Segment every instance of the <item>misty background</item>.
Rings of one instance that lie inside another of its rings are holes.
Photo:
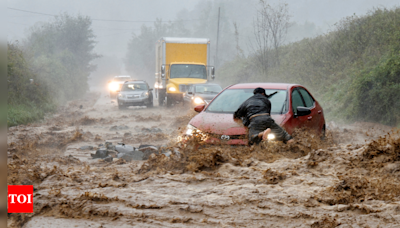
[[[155,77],[155,42],[162,37],[184,37],[207,38],[211,40],[211,64],[216,67],[216,82],[223,87],[236,83],[253,82],[273,82],[296,83],[305,86],[323,106],[327,119],[335,120],[376,122],[400,127],[400,72],[400,8],[396,0],[354,0],[350,1],[294,0],[211,0],[207,1],[161,0],[112,1],[104,0],[69,1],[53,0],[17,0],[8,2],[7,16],[8,34],[8,80],[8,111],[7,119],[8,127],[43,119],[46,113],[54,112],[59,106],[83,96],[90,90],[106,90],[108,81],[115,75],[130,75],[135,79],[146,80],[152,87]],[[365,112],[372,109],[381,112]]]
[[[23,42],[31,31],[32,26],[37,26],[54,20],[54,15],[65,13],[72,16],[88,16],[92,21],[91,28],[95,37],[95,42],[94,52],[100,55],[93,63],[98,66],[91,76],[89,82],[91,86],[103,86],[111,76],[121,74],[129,74],[138,79],[146,80],[153,85],[154,77],[154,63],[150,62],[154,57],[154,50],[151,46],[162,36],[172,36],[203,37],[211,39],[211,63],[215,65],[215,55],[217,35],[218,7],[221,11],[220,20],[219,61],[217,67],[232,59],[237,51],[237,45],[242,50],[244,55],[248,56],[252,51],[250,45],[254,40],[253,23],[257,13],[258,0],[216,0],[212,1],[162,0],[122,0],[118,1],[100,0],[68,0],[14,0],[8,2],[8,42]],[[286,1],[272,0],[267,2],[272,5],[287,2],[290,16],[290,25],[285,41],[287,43],[294,42],[307,37],[314,37],[330,31],[341,18],[354,15],[363,15],[375,7],[382,7],[391,8],[399,4],[397,0],[340,0],[336,1],[320,0],[292,0]],[[174,27],[168,31],[140,37],[147,40],[149,46],[141,47],[143,52],[148,48],[148,52],[135,57],[130,57],[128,51],[130,47],[135,54],[135,42],[134,37],[138,38],[142,33],[155,28],[157,19],[159,26]]]

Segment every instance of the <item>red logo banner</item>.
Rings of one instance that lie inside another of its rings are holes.
[[[8,213],[33,213],[33,185],[9,185],[8,188]]]

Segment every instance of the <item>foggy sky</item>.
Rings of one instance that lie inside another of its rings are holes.
[[[147,21],[153,21],[157,18],[161,18],[165,20],[172,20],[178,11],[185,7],[190,8],[196,3],[184,0],[168,0],[169,4],[165,4],[166,1],[154,0],[120,0],[116,1],[106,0],[13,0],[8,2],[8,7],[49,14],[59,14],[65,12],[72,15],[80,14],[99,19],[122,20]],[[143,23],[127,22],[117,22],[93,21],[92,27],[97,38],[98,43],[96,47],[96,52],[107,55],[115,55],[121,58],[125,55],[127,43],[132,32],[138,32]],[[8,36],[9,40],[22,39],[26,34],[29,27],[40,21],[47,21],[53,19],[51,16],[39,15],[11,10],[8,10]],[[152,22],[146,22],[145,25],[152,25]]]
[[[153,21],[157,18],[161,18],[165,21],[176,19],[177,13],[185,9],[189,12],[199,4],[203,4],[206,0],[8,0],[8,7],[48,14],[57,14],[65,12],[71,15],[86,15],[94,19],[124,20],[145,21]],[[338,21],[342,18],[353,14],[362,15],[366,13],[374,7],[384,7],[391,8],[399,5],[398,0],[287,0],[292,17],[292,21],[298,23],[310,22],[315,24],[319,28],[321,32],[326,32]],[[126,53],[126,48],[133,31],[139,34],[142,23],[151,26],[153,22],[119,22],[93,21],[92,27],[96,36],[97,44],[95,50],[98,54],[115,57],[122,60]],[[8,9],[7,11],[8,41],[21,40],[26,36],[28,28],[38,22],[48,21],[54,18],[50,16],[40,15],[16,11]],[[232,6],[227,14],[238,23],[239,30],[250,27],[256,10],[257,0],[249,0],[239,7]],[[229,5],[229,0],[214,0],[217,2],[224,2]],[[269,0],[273,4],[281,0]]]

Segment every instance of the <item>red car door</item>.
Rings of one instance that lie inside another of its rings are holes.
[[[297,88],[293,88],[290,92],[289,107],[289,118],[290,118],[285,125],[285,127],[289,134],[292,134],[295,128],[308,127],[306,126],[307,120],[307,116],[297,116],[297,107],[300,106],[304,107],[305,105],[300,93]]]
[[[311,112],[311,114],[309,115],[307,115],[307,124],[306,122],[307,127],[311,129],[312,130],[318,131],[319,128],[320,116],[317,109],[316,104],[314,100],[307,90],[306,90],[303,88],[299,87],[298,89],[302,97],[305,104],[305,107],[310,108]]]

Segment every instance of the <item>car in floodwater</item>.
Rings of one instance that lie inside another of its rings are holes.
[[[153,107],[153,92],[152,94],[153,89],[151,89],[146,81],[138,80],[134,80],[132,81],[127,81],[123,84],[122,85],[117,97],[117,101],[119,109],[124,109],[130,106],[142,106]]]
[[[131,76],[127,75],[122,75],[118,76],[114,76],[112,80],[108,82],[108,88],[110,96],[110,98],[116,98],[117,95],[121,89],[122,85],[127,81],[129,81],[133,80]]]
[[[204,104],[206,105],[211,102],[212,99],[218,94],[222,91],[222,87],[220,85],[213,83],[207,83],[203,84],[193,84],[188,86],[187,94],[186,92],[184,95],[184,102],[192,107],[193,107]]]
[[[189,123],[185,132],[185,136],[190,136],[196,133],[202,135],[201,139],[209,143],[224,143],[234,145],[246,145],[248,144],[246,127],[233,119],[233,114],[243,102],[253,95],[253,90],[258,87],[264,88],[267,95],[275,93],[270,99],[271,105],[271,117],[291,135],[296,128],[307,128],[312,130],[321,135],[325,135],[325,120],[322,108],[318,102],[305,87],[297,84],[275,83],[242,83],[229,86],[216,96],[208,105],[202,104],[194,108],[199,114],[192,118]]]

